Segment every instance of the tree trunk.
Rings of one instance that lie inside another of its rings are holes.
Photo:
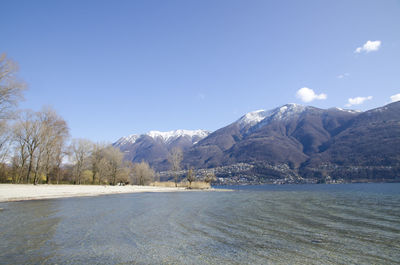
[[[40,165],[40,161],[41,157],[39,152],[39,154],[36,162],[35,170],[34,179],[34,185],[37,185],[38,183],[39,177],[41,176],[38,176],[38,173]]]
[[[93,172],[92,179],[92,183],[94,186],[95,182],[95,179],[97,172]]]
[[[174,179],[175,185],[176,188],[177,186],[178,180],[178,176],[176,175]]]
[[[29,183],[30,181],[30,173],[32,169],[32,157],[29,162],[28,169],[26,177],[26,182]]]
[[[48,166],[46,166],[45,173],[45,177],[46,181],[45,179],[46,184],[50,184],[50,178],[49,174],[50,168],[49,170]]]
[[[57,183],[58,185],[59,183],[60,174],[60,170],[58,167],[57,170],[57,178],[56,176],[57,180],[56,179]]]
[[[112,176],[112,185],[113,185],[117,184],[115,183],[116,181],[116,177],[114,173]]]

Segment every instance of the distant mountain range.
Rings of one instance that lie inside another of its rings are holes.
[[[152,167],[158,170],[167,170],[169,166],[167,159],[169,152],[175,147],[181,148],[184,152],[188,150],[202,139],[208,136],[210,132],[203,130],[176,130],[167,132],[151,131],[145,134],[133,134],[126,137],[123,137],[113,144],[114,147],[118,147],[125,155],[125,159],[135,162],[147,161]]]
[[[301,182],[308,178],[316,181],[337,180],[354,181],[358,180],[367,181],[371,180],[388,181],[400,180],[400,101],[365,112],[336,108],[322,109],[294,104],[289,104],[270,110],[260,110],[248,113],[232,123],[211,133],[203,130],[192,131],[180,130],[165,133],[153,131],[142,135],[133,135],[119,139],[114,145],[126,153],[126,158],[134,162],[147,161],[157,170],[168,170],[167,154],[174,147],[180,147],[184,152],[184,159],[182,165],[198,168],[217,168],[240,164],[251,165],[244,171],[237,171],[237,175],[259,180],[268,179],[286,179],[289,174],[292,182]],[[235,175],[230,168],[230,176]]]

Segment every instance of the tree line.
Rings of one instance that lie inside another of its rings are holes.
[[[156,172],[145,162],[135,163],[124,161],[122,152],[109,144],[103,143],[95,143],[87,139],[71,139],[67,122],[50,107],[46,107],[39,111],[17,109],[18,102],[23,98],[23,93],[26,89],[26,85],[18,76],[18,65],[3,53],[0,57],[0,182],[25,183],[62,183],[85,184],[106,184],[115,185],[119,183],[128,183],[140,185],[145,185],[154,180]]]
[[[147,162],[134,163],[124,160],[124,154],[118,149],[107,143],[96,143],[86,139],[71,139],[68,124],[52,107],[45,107],[38,111],[17,109],[18,103],[23,97],[23,93],[27,87],[24,81],[18,77],[18,64],[4,54],[0,54],[0,182],[16,183],[77,184],[107,184],[111,185],[124,184],[146,185],[156,180],[156,174]],[[178,148],[173,148],[167,157],[176,187],[183,178],[190,186],[197,179],[193,168],[185,170],[185,177],[180,173],[182,169],[183,151]],[[215,176],[205,176],[202,181],[209,183],[215,180]]]

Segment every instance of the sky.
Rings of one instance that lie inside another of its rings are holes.
[[[203,129],[213,131],[234,122],[247,112],[262,109],[271,109],[291,102],[323,108],[337,107],[366,110],[384,105],[400,98],[400,9],[400,1],[391,0],[279,1],[196,0],[76,1],[40,1],[2,0],[0,22],[0,53],[5,53],[20,65],[19,76],[27,82],[29,87],[19,108],[39,110],[44,106],[51,106],[67,121],[73,138],[86,138],[96,141],[113,142],[125,135],[145,133],[151,130],[168,131],[178,129]]]

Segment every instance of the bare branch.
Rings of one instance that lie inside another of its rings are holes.
[[[17,63],[7,58],[6,54],[1,54],[0,57],[0,119],[8,119],[12,117],[13,111],[19,101],[23,99],[22,93],[26,88],[26,84],[17,77],[18,67]]]

